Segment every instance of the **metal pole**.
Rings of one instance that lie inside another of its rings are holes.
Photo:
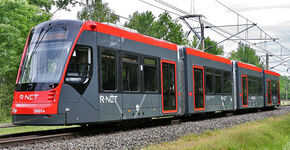
[[[239,31],[239,14],[237,14],[237,34]],[[239,38],[239,35],[236,36]]]
[[[245,31],[248,30],[253,27],[257,25],[256,24],[252,24],[251,26],[237,33],[232,35],[229,37],[228,37],[225,39],[216,43],[215,45],[210,46],[205,49],[206,50],[215,46],[227,40],[231,39],[231,38],[236,36]]]
[[[286,83],[286,101],[288,101],[288,79],[290,78],[287,78]]]
[[[202,43],[201,41],[202,46],[201,44],[202,48],[201,48],[203,52],[205,50],[205,46],[204,39],[205,41],[204,32],[204,25],[205,24],[201,23],[201,37]]]
[[[266,57],[266,70],[269,70],[269,54],[267,52]]]

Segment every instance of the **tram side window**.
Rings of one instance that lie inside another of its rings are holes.
[[[279,81],[277,81],[277,90],[278,102],[280,105],[280,88]]]
[[[206,68],[206,74],[205,72],[206,76],[206,93],[209,94],[213,94],[213,70],[208,68]]]
[[[259,95],[258,90],[258,79],[256,76],[253,80],[254,88],[254,92],[253,90],[254,94],[255,95]]]
[[[139,73],[139,65],[138,56],[134,55],[126,54],[123,53],[122,58],[122,71],[123,87],[124,91],[138,91],[139,89],[139,85],[138,87],[139,81],[138,82]]]
[[[273,97],[275,94],[274,95],[275,91],[275,87],[273,86],[275,86],[273,81],[272,79],[271,86],[271,93]]]
[[[112,50],[103,49],[101,53],[101,62],[102,64],[101,69],[102,82],[102,86],[103,90],[106,90],[113,91],[117,89],[116,82],[116,52]]]
[[[257,87],[258,91],[258,95],[263,95],[262,81],[262,78],[258,78],[257,81],[258,79],[258,89]]]
[[[231,81],[232,83],[231,77],[231,73],[227,71],[226,70],[223,74],[223,84],[222,93],[227,94],[231,94],[232,88]]]
[[[275,83],[275,96],[278,96],[278,84],[276,80]]]
[[[143,60],[143,65],[144,65],[143,69],[144,73],[144,90],[147,92],[153,92],[157,91],[157,63],[156,59],[148,58],[145,57]]]
[[[222,86],[221,88],[222,84],[221,75],[221,71],[217,71],[216,69],[215,74],[215,93],[221,93],[221,92]]]
[[[254,90],[255,86],[254,88],[254,82],[253,77],[249,76],[248,77],[248,89],[249,95],[255,95]]]
[[[258,95],[262,95],[260,93],[262,92],[262,80],[259,78],[251,76],[248,76],[248,85],[249,95],[256,95],[254,96]],[[261,91],[259,91],[260,89]]]
[[[276,80],[275,83],[275,96],[278,96],[278,85]]]

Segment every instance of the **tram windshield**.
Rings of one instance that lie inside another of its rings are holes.
[[[26,53],[23,62],[21,66],[21,70],[18,84],[33,83],[59,83],[71,48],[77,33],[77,31],[70,31],[66,24],[58,24],[56,25],[46,26],[33,29],[30,34]]]

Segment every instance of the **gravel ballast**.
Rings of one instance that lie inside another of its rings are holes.
[[[147,145],[154,144],[176,140],[182,136],[193,133],[195,134],[199,134],[207,130],[219,129],[233,126],[251,121],[260,120],[269,117],[274,116],[278,116],[290,113],[290,107],[281,107],[274,110],[251,113],[239,115],[232,115],[234,116],[216,118],[204,120],[183,122],[179,124],[153,127],[147,128],[136,129],[128,131],[123,131],[112,133],[102,134],[86,137],[75,138],[66,140],[61,140],[50,142],[46,142],[34,144],[27,145],[18,147],[11,147],[8,149],[51,149],[55,150],[60,149],[133,149],[140,148]]]

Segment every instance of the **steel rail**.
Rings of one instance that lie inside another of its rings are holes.
[[[8,148],[14,146],[20,146],[25,144],[41,142],[54,140],[59,139],[65,139],[75,137],[82,133],[82,128],[78,127],[73,127],[75,128],[58,129],[41,131],[37,131],[20,133],[8,134],[4,135],[0,135],[0,148]]]

